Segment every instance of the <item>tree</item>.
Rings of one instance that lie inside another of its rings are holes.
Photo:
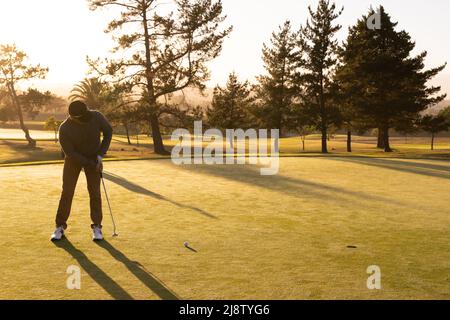
[[[450,124],[450,106],[446,107],[439,112],[439,114],[445,117],[449,122]]]
[[[261,127],[281,130],[279,135],[283,136],[289,125],[291,113],[295,99],[298,95],[298,71],[301,60],[300,54],[296,42],[298,34],[292,30],[290,21],[286,21],[284,25],[280,26],[278,32],[274,32],[270,40],[270,45],[263,44],[263,57],[264,65],[267,75],[262,75],[257,78],[258,84],[254,87],[256,103],[253,109],[253,113],[260,123]]]
[[[306,140],[308,136],[314,133],[315,129],[314,127],[306,125],[301,125],[296,128],[296,132],[300,135],[302,144],[302,151],[305,152],[306,150]]]
[[[328,129],[334,122],[338,113],[338,109],[334,106],[331,100],[333,91],[331,89],[334,69],[338,61],[337,56],[338,44],[335,38],[335,34],[341,29],[340,25],[334,24],[334,22],[341,14],[343,9],[337,12],[335,3],[332,3],[328,0],[320,0],[316,12],[309,6],[309,11],[310,17],[305,26],[301,28],[299,41],[301,49],[304,54],[304,74],[301,78],[304,83],[304,90],[302,99],[315,126],[322,133],[322,152],[327,154],[328,150],[327,143]]]
[[[14,120],[17,115],[16,114],[13,109],[11,104],[11,100],[7,89],[1,86],[0,87],[0,122],[6,122]]]
[[[109,89],[107,84],[101,81],[97,78],[88,78],[83,80],[72,89],[69,98],[72,101],[79,100],[83,102],[90,107],[95,109],[100,110],[104,107],[106,97],[109,93]]]
[[[127,137],[127,141],[129,145],[133,145],[132,144],[130,136],[131,125],[136,121],[136,109],[133,109],[129,107],[127,108],[119,108],[109,115],[109,120],[113,123],[121,125],[125,130],[126,135]]]
[[[408,142],[408,135],[411,135],[415,133],[419,130],[420,130],[419,126],[417,124],[420,122],[421,116],[420,114],[417,114],[415,118],[411,119],[406,118],[404,119],[399,119],[398,123],[396,124],[396,128],[395,128],[397,132],[404,135],[405,137],[405,144],[409,143]]]
[[[106,59],[106,68],[101,68],[99,60],[95,61],[88,60],[90,64],[100,75],[113,77],[117,82],[128,85],[135,99],[130,99],[127,103],[144,102],[146,120],[150,123],[156,153],[167,154],[163,142],[160,127],[160,118],[164,114],[159,100],[166,96],[190,87],[205,88],[204,83],[209,77],[207,63],[218,56],[221,51],[223,40],[231,33],[231,28],[219,29],[226,17],[222,15],[223,8],[220,0],[171,0],[167,1],[153,0],[89,0],[90,6],[93,10],[105,7],[116,7],[121,9],[120,17],[110,22],[106,31],[112,33],[118,33],[116,52],[121,51],[119,59]]]
[[[343,66],[341,70],[341,80],[347,88],[351,88],[351,97],[353,105],[357,108],[357,115],[373,127],[378,128],[379,138],[379,145],[383,146],[386,152],[392,152],[389,141],[389,132],[391,128],[405,130],[405,128],[413,126],[418,114],[431,105],[443,100],[445,95],[435,96],[440,91],[440,87],[427,87],[428,81],[441,71],[445,65],[429,70],[424,70],[424,60],[428,53],[424,52],[416,56],[410,56],[416,45],[406,31],[395,31],[397,23],[392,22],[390,17],[381,6],[377,13],[372,8],[368,14],[362,17],[355,26],[351,27],[341,55]],[[380,14],[381,24],[379,29],[368,29],[367,24],[368,18],[376,14]]]
[[[27,113],[27,115],[33,119],[40,113],[43,108],[49,105],[52,100],[56,98],[50,91],[42,92],[36,89],[30,88],[27,91],[19,95],[18,98],[23,109],[23,111]]]
[[[212,104],[206,113],[209,126],[223,130],[239,128],[245,129],[249,127],[249,109],[252,102],[248,80],[242,83],[238,80],[237,76],[234,72],[230,74],[225,88],[218,86],[214,89]]]
[[[58,141],[58,132],[60,127],[62,123],[62,121],[58,121],[54,118],[56,117],[51,117],[46,120],[44,127],[45,130],[49,130],[54,132],[55,136],[55,143],[59,142]]]
[[[437,115],[426,115],[421,118],[419,124],[420,128],[427,132],[431,133],[431,150],[434,150],[434,146],[435,138],[439,132],[446,131],[448,131],[450,126],[450,121],[444,114],[440,113]]]
[[[354,131],[357,126],[355,114],[355,110],[352,105],[350,101],[350,103],[342,102],[343,103],[339,105],[340,109],[340,114],[342,118],[342,124],[345,130],[346,130],[347,138],[347,152],[351,153],[353,151],[352,146],[353,131]]]
[[[17,49],[16,45],[0,45],[0,85],[4,85],[6,86],[12,102],[16,110],[20,123],[21,128],[25,134],[26,139],[31,147],[36,147],[36,141],[30,136],[29,131],[24,122],[24,119],[22,106],[16,90],[18,84],[34,78],[44,79],[48,71],[48,68],[43,68],[39,65],[34,66],[26,63],[27,57],[26,53]]]
[[[349,72],[349,68],[340,64],[338,65],[334,78],[333,89],[334,91],[333,96],[333,100],[336,104],[338,108],[338,112],[336,115],[337,122],[341,129],[345,130],[347,137],[347,152],[351,153],[353,149],[352,145],[353,133],[363,134],[372,128],[370,121],[365,114],[361,113],[357,105],[358,101],[354,99],[355,89],[347,79],[347,72]]]
[[[179,96],[171,95],[166,95],[160,103],[159,110],[160,127],[166,132],[174,129],[183,128],[193,131],[195,121],[203,121],[204,120],[205,113],[202,107],[198,106],[194,106],[188,102],[184,89]],[[145,120],[149,118],[146,100],[145,102],[144,99],[138,106],[138,117],[139,127],[142,127],[151,137],[151,128]]]

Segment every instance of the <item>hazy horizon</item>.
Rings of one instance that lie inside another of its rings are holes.
[[[105,57],[113,46],[111,35],[102,32],[112,17],[106,10],[93,12],[89,10],[86,0],[68,0],[62,1],[44,0],[38,1],[24,0],[19,2],[2,2],[1,7],[4,15],[0,21],[0,29],[9,31],[0,33],[0,43],[15,43],[21,49],[27,52],[33,63],[39,63],[50,68],[47,80],[37,81],[31,84],[41,89],[47,89],[66,97],[73,85],[85,78],[88,67],[86,63],[86,56],[97,57]],[[272,32],[288,18],[296,29],[306,21],[308,14],[307,9],[308,5],[316,6],[317,1],[307,0],[279,0],[276,6],[267,0],[247,0],[243,1],[223,0],[224,11],[228,18],[226,23],[234,26],[234,31],[226,41],[221,55],[210,64],[211,76],[208,87],[224,84],[230,72],[235,71],[241,80],[247,79],[253,81],[256,76],[264,72],[261,56],[262,45],[269,40]],[[429,51],[426,63],[427,68],[438,66],[450,60],[450,45],[447,37],[450,30],[447,24],[447,14],[450,10],[450,2],[446,0],[435,0],[432,5],[419,0],[389,2],[385,1],[351,0],[337,0],[336,5],[344,7],[344,12],[338,21],[343,27],[338,36],[339,40],[345,39],[348,28],[372,6],[383,5],[394,20],[399,22],[398,28],[408,31],[417,45],[416,52]],[[448,66],[431,84],[440,85],[450,96],[450,67]]]

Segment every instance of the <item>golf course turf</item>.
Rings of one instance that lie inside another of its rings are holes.
[[[62,166],[58,164],[49,165],[0,168],[0,182],[2,194],[0,198],[0,299],[351,299],[413,299],[450,298],[450,258],[448,248],[450,233],[450,210],[448,204],[450,185],[450,161],[349,157],[304,158],[281,158],[280,174],[276,176],[261,176],[256,166],[175,166],[168,160],[146,160],[107,163],[105,177],[120,236],[112,239],[112,226],[104,202],[104,230],[107,242],[96,244],[91,241],[88,197],[84,174],[80,178],[66,240],[55,245],[49,241],[60,191]],[[377,265],[381,268],[382,290],[367,290],[367,267]],[[81,290],[70,290],[66,288],[67,268],[72,265],[81,267]],[[191,251],[183,245],[189,243]]]

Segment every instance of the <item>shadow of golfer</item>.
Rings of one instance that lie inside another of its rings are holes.
[[[121,252],[106,241],[96,242],[97,245],[109,252],[111,256],[124,265],[132,274],[152,291],[160,298],[163,300],[179,300],[175,293],[165,286],[161,281],[138,262],[131,260]]]
[[[78,249],[66,238],[58,242],[53,242],[57,247],[63,249],[73,257],[78,263],[83,270],[95,281],[107,292],[116,300],[133,300],[132,296],[130,295],[111,278],[102,270],[89,259],[83,252]]]
[[[217,217],[201,209],[191,206],[182,204],[175,201],[169,199],[161,195],[144,188],[117,175],[113,174],[109,172],[104,172],[103,174],[104,178],[130,191],[147,196],[163,201],[170,203],[177,206],[181,208],[188,209],[195,211],[209,218],[214,219],[218,219]]]

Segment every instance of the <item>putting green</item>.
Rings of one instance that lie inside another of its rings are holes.
[[[448,251],[450,236],[450,209],[448,203],[448,191],[450,187],[450,162],[444,161],[336,157],[332,158],[282,158],[279,176],[263,177],[256,166],[193,166],[177,167],[167,160],[116,162],[106,163],[107,184],[121,237],[113,239],[111,225],[105,205],[105,234],[108,240],[102,245],[92,243],[89,226],[88,201],[84,176],[80,179],[66,241],[56,245],[49,241],[61,185],[61,165],[0,168],[0,299],[261,299],[359,299],[450,298],[450,257]],[[81,267],[81,290],[70,290],[66,288],[67,268],[72,265]],[[381,290],[367,290],[367,270],[372,264],[381,267]],[[186,240],[196,252],[183,247]]]

